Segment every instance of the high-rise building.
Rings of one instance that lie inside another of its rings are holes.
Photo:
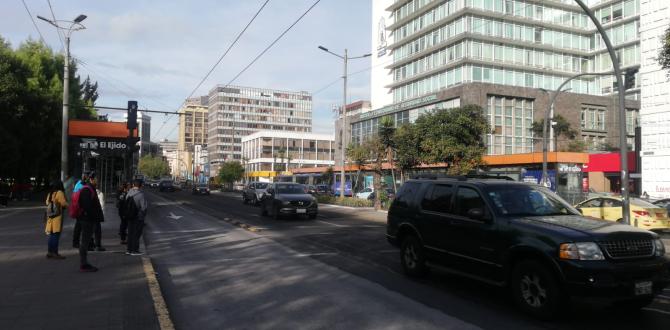
[[[550,95],[567,79],[575,74],[612,71],[612,66],[606,48],[593,23],[577,4],[570,0],[394,0],[373,0],[373,50],[377,51],[371,75],[372,111],[361,114],[359,121],[352,124],[353,140],[360,139],[373,132],[381,117],[391,115],[398,122],[413,122],[422,112],[470,104],[481,105],[493,131],[485,137],[489,155],[495,155],[539,151],[539,142],[531,129],[533,122],[541,121],[549,106]],[[616,82],[612,76],[585,76],[573,79],[555,101],[555,113],[565,117],[574,129],[578,129],[591,150],[604,150],[618,147],[619,139]],[[640,68],[640,0],[587,0],[605,29],[618,53],[623,70]],[[633,145],[635,127],[638,119],[640,90],[638,77],[635,86],[626,92],[626,100],[629,145]],[[564,148],[570,142],[560,137],[553,150]]]
[[[346,107],[347,125],[349,129],[346,131],[347,141],[351,141],[351,136],[352,132],[350,123],[357,121],[360,115],[371,110],[371,101],[360,100],[349,104]],[[341,153],[342,147],[346,148],[348,146],[342,144],[343,131],[342,129],[343,123],[342,110],[340,106],[337,110],[337,119],[335,123],[335,157],[334,159],[338,165],[341,159]]]
[[[208,139],[207,148],[209,153],[210,175],[216,175],[220,163],[229,160],[241,160],[241,138],[245,136],[261,130],[269,130],[295,132],[297,136],[301,132],[312,132],[312,97],[310,93],[302,91],[297,92],[247,87],[217,85],[209,92],[208,129]]]
[[[670,24],[670,1],[650,0],[639,0],[641,4],[640,13],[641,67],[642,101],[640,114],[642,146],[641,151],[642,186],[641,190],[648,193],[652,198],[670,198],[670,80],[668,76],[668,71],[663,70],[656,60],[664,42],[662,36]]]
[[[194,160],[193,154],[197,144],[206,147],[208,136],[207,128],[208,118],[208,105],[206,96],[187,99],[183,106],[179,111],[179,132],[177,152],[178,152],[178,168],[177,172],[179,177],[187,178],[193,178]]]

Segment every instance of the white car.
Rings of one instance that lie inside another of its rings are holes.
[[[361,191],[355,194],[355,197],[361,199],[368,199],[368,197],[372,194],[374,190],[371,188],[366,188]]]

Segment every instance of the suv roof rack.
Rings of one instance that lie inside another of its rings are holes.
[[[414,179],[425,179],[429,180],[444,179],[454,179],[460,181],[466,181],[469,179],[484,179],[495,180],[516,181],[512,178],[507,176],[501,175],[474,174],[464,175],[454,175],[432,174],[422,174],[414,177]]]

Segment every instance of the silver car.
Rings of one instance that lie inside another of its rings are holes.
[[[242,192],[243,203],[246,204],[250,202],[254,205],[258,204],[269,185],[269,183],[263,182],[251,182],[247,184]]]

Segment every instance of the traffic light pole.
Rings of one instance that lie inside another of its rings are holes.
[[[137,112],[138,106],[137,101],[128,101],[127,114],[128,141],[127,143],[126,162],[125,166],[126,176],[126,181],[131,181],[132,177],[132,170],[134,149],[134,145],[133,132],[137,127]]]

